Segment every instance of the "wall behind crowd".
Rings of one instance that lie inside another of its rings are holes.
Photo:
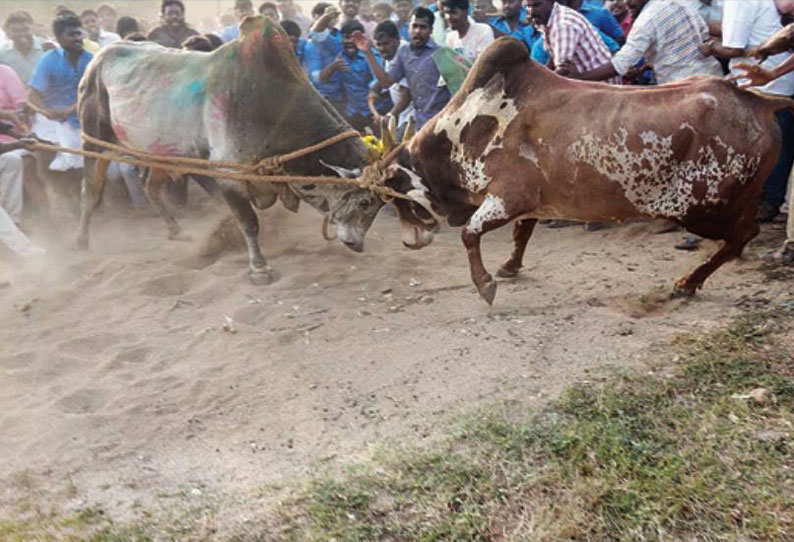
[[[159,13],[161,0],[4,0],[0,0],[0,20],[4,20],[6,14],[14,10],[21,9],[29,11],[36,21],[45,23],[49,26],[52,20],[54,8],[59,5],[64,5],[79,13],[83,10],[89,8],[95,9],[100,4],[106,2],[114,5],[118,12],[119,16],[129,15],[143,22],[148,26],[159,24]],[[219,16],[225,13],[231,13],[234,5],[234,0],[183,0],[186,6],[186,18],[189,24],[202,32],[217,30]],[[295,4],[300,7],[303,13],[309,16],[312,6],[317,2],[309,0],[296,0]],[[254,8],[258,7],[264,0],[253,0]]]

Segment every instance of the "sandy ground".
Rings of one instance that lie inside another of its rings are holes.
[[[495,305],[489,308],[475,293],[457,230],[444,229],[430,247],[415,253],[402,247],[395,217],[382,212],[368,236],[366,253],[358,255],[320,237],[321,216],[305,207],[296,216],[278,208],[264,213],[262,237],[267,258],[280,277],[273,285],[256,287],[246,281],[246,254],[230,253],[202,269],[192,264],[199,243],[168,242],[160,219],[104,210],[96,215],[90,252],[69,252],[72,223],[40,240],[49,248],[48,256],[24,262],[0,253],[0,477],[0,517],[14,514],[20,478],[47,488],[47,499],[73,507],[96,504],[124,519],[173,497],[215,499],[229,525],[244,521],[278,494],[277,488],[319,469],[365,458],[373,444],[390,438],[418,442],[440,433],[452,414],[504,399],[539,405],[571,382],[596,377],[604,367],[633,367],[650,358],[674,357],[667,344],[675,334],[713,329],[741,309],[793,296],[794,282],[785,272],[775,281],[762,272],[758,254],[782,240],[782,230],[768,227],[744,259],[721,268],[695,301],[666,301],[665,296],[676,279],[704,258],[711,244],[692,254],[672,249],[680,234],[651,235],[654,224],[638,223],[599,232],[538,228],[519,279],[500,282]],[[198,239],[209,230],[222,210],[207,202],[180,221]],[[485,237],[485,262],[493,273],[510,250],[509,227]]]

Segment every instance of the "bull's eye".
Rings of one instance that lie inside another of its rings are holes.
[[[362,209],[367,209],[371,206],[371,202],[368,200],[362,200],[359,204]]]

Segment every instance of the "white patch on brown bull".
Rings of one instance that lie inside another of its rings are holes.
[[[507,219],[508,215],[506,211],[504,200],[500,197],[489,193],[477,210],[470,218],[466,226],[466,230],[471,233],[477,234],[481,233],[485,223],[495,220]]]
[[[622,126],[617,132],[606,139],[599,138],[588,130],[568,148],[567,157],[571,162],[588,164],[605,177],[620,184],[623,188],[627,199],[642,212],[653,216],[682,217],[695,205],[719,203],[719,183],[728,176],[734,177],[739,183],[744,183],[753,177],[760,163],[760,155],[751,156],[738,153],[716,136],[701,145],[694,160],[676,160],[672,146],[673,135],[664,136],[652,131],[646,131],[639,134],[643,148],[637,152],[632,151],[627,145],[628,131]],[[705,183],[706,191],[700,199],[695,196],[694,187],[696,183]],[[721,161],[718,157],[715,148],[726,157]],[[688,124],[684,123],[680,129],[693,129]]]
[[[503,148],[504,132],[519,113],[514,100],[506,96],[504,89],[504,76],[498,73],[484,86],[472,91],[458,109],[439,118],[434,127],[434,134],[445,132],[452,144],[451,159],[461,167],[466,188],[475,193],[484,190],[490,182],[485,172],[485,159],[492,150]],[[461,137],[462,131],[479,117],[493,117],[497,122],[497,126],[480,157],[467,158]]]
[[[407,175],[411,181],[412,189],[406,192],[406,196],[410,198],[415,202],[420,205],[438,221],[442,218],[434,211],[428,197],[428,190],[419,175],[409,169],[395,163],[394,167]]]
[[[519,147],[519,156],[526,159],[531,162],[539,169],[541,169],[538,157],[533,148],[529,145],[525,143],[521,143]]]

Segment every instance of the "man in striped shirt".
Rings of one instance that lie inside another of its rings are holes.
[[[723,76],[722,68],[717,60],[703,55],[698,47],[710,37],[706,23],[691,3],[684,0],[629,0],[628,4],[634,19],[633,27],[625,45],[611,60],[594,69],[572,75],[585,80],[604,80],[617,74],[624,76],[643,56],[654,68],[657,80],[661,84],[677,81],[693,75],[704,75]]]
[[[594,28],[580,13],[553,0],[528,0],[527,4],[532,18],[542,31],[546,48],[551,54],[554,70],[561,75],[567,76],[574,72],[583,73],[596,68],[608,62],[611,56],[609,50]],[[609,83],[620,84],[620,78],[616,76],[607,79]]]

